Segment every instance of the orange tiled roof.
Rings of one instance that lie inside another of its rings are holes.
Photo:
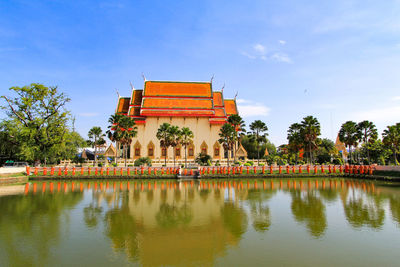
[[[227,115],[230,116],[236,114],[238,114],[236,105],[236,101],[232,99],[228,99],[230,100],[224,100],[224,104],[225,110]]]
[[[116,112],[119,113],[127,114],[127,113],[129,109],[130,98],[128,97],[123,97],[119,98],[118,104]]]
[[[221,124],[225,123],[230,115],[238,114],[235,100],[224,100],[222,92],[213,92],[211,83],[207,82],[173,82],[151,81],[146,81],[143,90],[133,90],[131,97],[124,98],[120,98],[117,107],[117,112],[122,113],[135,118],[138,123],[145,123],[146,116],[167,116],[194,117],[198,116],[208,117],[211,124]]]
[[[176,96],[195,97],[212,97],[211,83],[207,82],[174,82],[152,81],[146,81],[144,88],[144,96],[173,96],[178,97]]]

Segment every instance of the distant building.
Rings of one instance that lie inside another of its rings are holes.
[[[130,97],[119,97],[116,112],[128,116],[133,117],[136,121],[138,132],[137,137],[133,138],[129,153],[129,158],[134,159],[141,157],[148,157],[152,159],[163,159],[166,154],[168,159],[172,159],[173,155],[172,146],[166,150],[160,147],[160,141],[155,137],[160,124],[167,123],[181,127],[188,127],[194,134],[193,143],[188,146],[187,153],[188,160],[193,160],[199,152],[210,154],[215,161],[227,157],[227,153],[218,142],[220,127],[227,122],[228,117],[238,113],[235,99],[224,99],[222,91],[213,91],[211,82],[179,82],[157,81],[145,81],[143,89],[133,89]],[[178,146],[176,149],[176,159],[184,159],[184,152],[182,147]],[[239,146],[237,157],[246,157],[247,153],[242,146]]]

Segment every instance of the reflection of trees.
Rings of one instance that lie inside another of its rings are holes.
[[[46,265],[51,247],[60,239],[60,218],[63,214],[64,210],[72,207],[82,200],[83,194],[79,192],[70,192],[66,194],[52,194],[17,196],[0,197],[0,238],[5,247],[1,249],[5,251],[8,256],[10,266],[41,266]]]
[[[156,215],[156,220],[159,226],[163,228],[171,228],[189,224],[193,217],[192,211],[190,207],[186,204],[180,207],[178,207],[175,205],[170,205],[165,203],[160,205],[160,207],[159,211]]]
[[[383,225],[384,221],[384,215],[385,217],[384,211],[381,207],[374,202],[370,202],[366,203],[361,195],[357,200],[353,195],[347,202],[344,198],[343,204],[344,206],[344,210],[346,218],[351,225],[356,228],[359,228],[363,226],[368,226],[372,228],[379,228]]]
[[[338,196],[338,191],[336,189],[329,188],[325,189],[319,190],[319,194],[325,201],[329,202],[333,202],[337,200]]]
[[[249,189],[247,197],[248,201],[249,201],[253,228],[258,232],[264,232],[268,230],[271,224],[270,210],[268,206],[264,204],[268,200],[275,194],[275,191],[270,190],[266,191],[263,191],[255,189]]]
[[[393,196],[391,197],[390,198],[390,208],[393,220],[397,222],[400,227],[400,199],[398,196],[397,198]]]
[[[118,249],[122,249],[126,250],[128,257],[134,260],[137,260],[139,255],[139,246],[138,233],[140,228],[129,211],[129,207],[126,203],[126,198],[124,202],[120,208],[115,208],[110,210],[105,214],[106,230],[106,235],[112,240],[114,248]]]
[[[320,199],[316,195],[316,191],[307,191],[302,197],[302,192],[298,190],[291,191],[292,199],[292,203],[291,207],[295,220],[301,223],[305,223],[311,235],[315,237],[319,237],[323,235],[327,227],[327,224],[325,212],[325,207]]]
[[[98,222],[102,212],[102,208],[96,206],[92,203],[85,207],[83,211],[84,213],[84,219],[85,223],[88,228],[95,228],[98,224]]]
[[[203,189],[202,190],[201,189],[199,193],[201,198],[205,203],[207,201],[210,191],[211,190]]]
[[[247,222],[248,224],[246,213],[241,208],[234,205],[233,203],[229,202],[225,202],[224,205],[221,210],[221,214],[223,219],[224,224],[228,231],[235,236],[235,237],[240,238],[242,234],[246,231],[247,227]]]

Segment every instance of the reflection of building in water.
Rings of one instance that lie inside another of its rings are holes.
[[[114,203],[113,208],[106,212],[106,222],[107,234],[112,241],[115,249],[124,249],[130,258],[139,260],[144,265],[179,265],[184,266],[196,263],[203,265],[212,265],[217,256],[222,256],[228,245],[237,245],[247,226],[247,218],[245,212],[232,202],[225,202],[223,189],[200,190],[196,188],[167,189],[163,191],[159,186],[154,190],[132,190],[128,192],[121,192],[118,200]],[[111,199],[101,194],[113,195],[117,193],[107,192],[96,193],[96,198]]]

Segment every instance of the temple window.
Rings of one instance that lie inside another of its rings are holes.
[[[193,147],[189,147],[188,154],[190,157],[194,156],[194,151]]]
[[[140,157],[140,148],[136,147],[138,148],[135,148],[135,156]]]
[[[203,154],[207,154],[207,150],[204,146],[201,150],[202,155]]]
[[[175,153],[176,156],[179,157],[181,156],[181,149],[180,148],[176,148]]]
[[[220,152],[219,148],[217,146],[214,150],[214,156],[218,157]]]
[[[154,151],[153,147],[149,147],[148,150],[148,156],[150,157],[154,156]]]

